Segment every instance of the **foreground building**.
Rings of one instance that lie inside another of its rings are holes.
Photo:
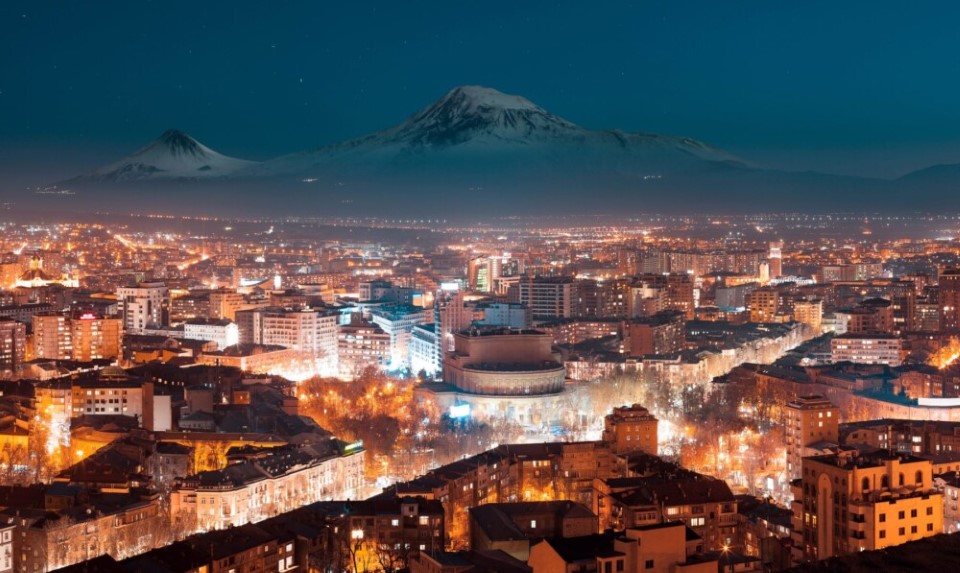
[[[943,531],[943,494],[935,490],[932,473],[933,465],[930,460],[881,452],[865,454],[852,450],[827,455],[804,458],[802,464],[802,477],[793,481],[794,537],[795,561],[822,559],[859,551],[879,549],[939,534]]]
[[[261,458],[230,465],[220,470],[203,472],[179,481],[171,494],[171,514],[189,531],[207,531],[261,521],[315,502],[333,499],[355,499],[362,494],[364,451],[359,444],[350,445],[331,440],[329,444],[276,450]]]

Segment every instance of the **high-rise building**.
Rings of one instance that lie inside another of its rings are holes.
[[[144,283],[131,287],[121,287],[117,289],[118,310],[126,332],[135,334],[140,333],[149,326],[163,326],[168,324],[169,291],[165,284],[160,282]]]
[[[960,329],[960,269],[956,268],[950,268],[940,273],[939,280],[939,300],[941,316],[941,329],[946,330],[955,330]]]
[[[823,303],[822,299],[814,299],[812,300],[798,300],[794,302],[793,311],[793,315],[794,321],[810,326],[817,335],[822,331]]]
[[[775,322],[779,307],[779,301],[780,295],[776,288],[768,287],[763,287],[755,290],[749,293],[746,298],[747,307],[750,312],[750,321],[758,323]]]
[[[6,317],[0,317],[0,374],[4,377],[16,376],[22,371],[26,352],[26,326],[22,323]]]
[[[119,357],[122,351],[122,344],[123,332],[121,320],[116,317],[106,317],[90,312],[80,312],[71,316],[69,320],[70,334],[70,343],[72,347],[72,359],[86,362],[99,359],[113,359]]]
[[[33,316],[33,340],[34,356],[38,358],[61,360],[74,360],[87,362],[92,360],[117,358],[121,353],[123,333],[120,318],[104,317],[92,312],[79,312],[72,315],[54,312],[45,312]]]
[[[787,472],[790,480],[801,476],[801,459],[824,450],[826,444],[837,445],[839,438],[839,410],[828,399],[818,395],[801,396],[788,404],[785,411],[785,426],[784,430],[787,455]]]
[[[577,286],[573,278],[560,278],[539,277],[523,279],[518,284],[519,302],[529,308],[533,317],[537,319],[560,318],[569,318],[574,316],[577,312],[576,296]]]
[[[769,268],[769,277],[772,279],[782,276],[782,255],[783,241],[772,241],[769,245],[769,254],[768,258]]]

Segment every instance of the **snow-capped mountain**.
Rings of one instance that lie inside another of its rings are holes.
[[[615,170],[640,176],[659,176],[669,171],[697,169],[716,163],[747,167],[746,163],[733,155],[693,139],[653,134],[587,129],[551,113],[522,97],[479,86],[466,86],[453,89],[441,98],[394,127],[372,134],[314,150],[281,157],[252,167],[237,174],[263,177],[293,175],[313,178],[333,174],[337,176],[413,171],[423,178],[432,173],[449,175],[479,171],[493,176],[500,170],[513,177],[517,168],[527,175],[543,169]]]
[[[87,181],[112,182],[143,180],[186,180],[209,179],[224,177],[255,165],[255,162],[225,156],[203,145],[187,134],[178,130],[172,129],[164,132],[154,141],[121,160],[99,168],[70,181],[77,182]]]
[[[726,151],[687,137],[585,128],[552,113],[524,98],[475,85],[455,89],[393,127],[343,142],[258,163],[226,157],[173,130],[127,158],[70,181],[69,189],[85,188],[88,197],[98,194],[118,207],[143,208],[142,202],[154,197],[190,209],[206,208],[215,213],[232,208],[237,214],[350,213],[393,215],[495,214],[701,210],[717,212],[793,208],[800,197],[806,205],[845,209],[863,208],[863,196],[892,209],[911,208],[925,184],[906,187],[909,177],[895,181],[759,168]],[[134,181],[152,193],[126,193]]]

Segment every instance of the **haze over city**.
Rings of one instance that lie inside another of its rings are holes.
[[[678,573],[956,570],[960,564],[960,115],[954,6],[920,3],[616,2],[588,5],[577,2],[156,2],[2,3],[0,12],[0,573],[557,573]]]

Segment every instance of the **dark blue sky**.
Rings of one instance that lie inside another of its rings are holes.
[[[180,127],[225,154],[259,159],[329,143],[392,125],[459,84],[479,84],[522,95],[561,116],[588,127],[612,127],[692,136],[767,166],[886,176],[935,163],[960,161],[960,5],[948,2],[680,2],[387,1],[379,2],[220,2],[174,1],[53,2],[5,0],[0,5],[0,169],[21,180],[24,170],[42,171],[42,181],[112,160],[149,141],[168,127]]]

